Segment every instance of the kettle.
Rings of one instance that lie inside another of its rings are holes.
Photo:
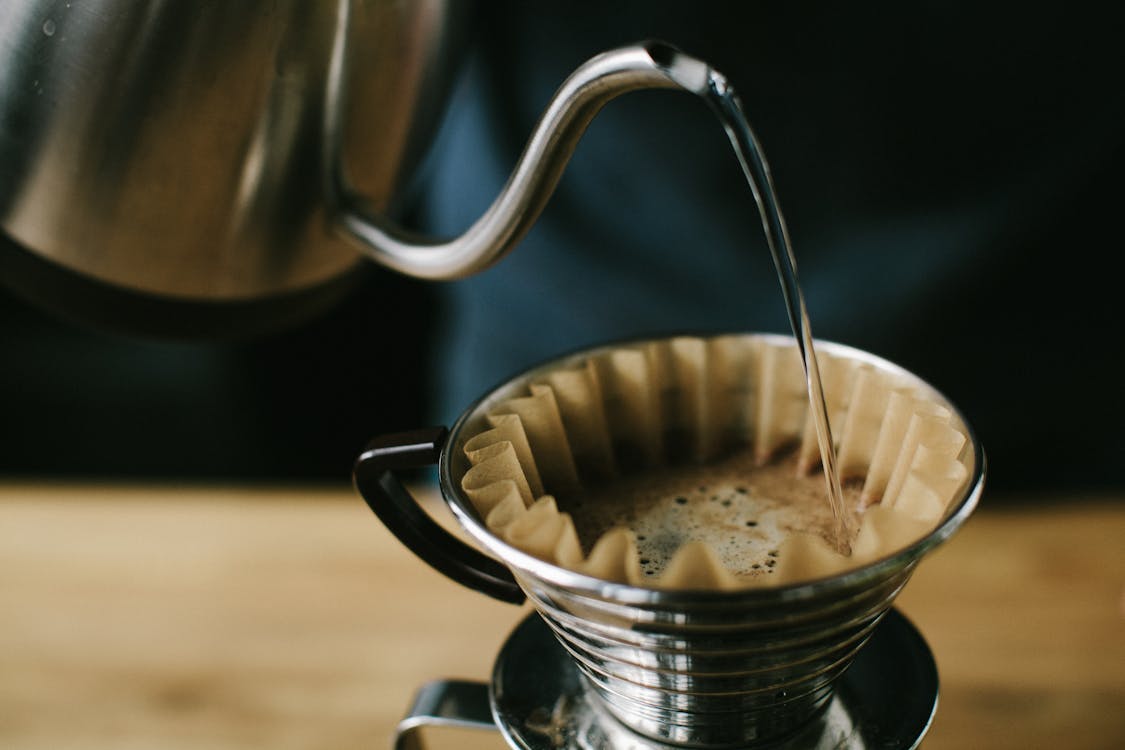
[[[235,318],[273,321],[334,300],[366,257],[403,274],[424,279],[453,279],[473,274],[496,262],[520,240],[541,213],[581,135],[603,104],[622,93],[643,88],[671,88],[703,93],[712,74],[706,64],[656,41],[599,54],[576,69],[550,101],[506,184],[489,209],[462,236],[440,241],[418,236],[393,223],[397,207],[433,135],[468,37],[473,5],[455,0],[363,0],[200,3],[189,0],[101,0],[95,4],[60,0],[1,0],[0,52],[0,224],[7,239],[0,261],[0,273],[15,290],[87,317],[189,330],[209,325],[229,331]]]

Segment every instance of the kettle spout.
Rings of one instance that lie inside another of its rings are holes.
[[[340,209],[336,217],[337,229],[357,242],[363,252],[378,263],[409,276],[432,280],[450,280],[472,275],[493,265],[515,246],[529,230],[545,206],[586,128],[605,104],[626,92],[643,89],[681,89],[704,97],[712,87],[725,87],[722,77],[705,63],[663,42],[648,42],[615,49],[595,56],[576,69],[558,89],[534,129],[508,181],[487,211],[463,235],[446,241],[422,237],[395,226],[366,207],[359,196],[345,193],[340,196]]]

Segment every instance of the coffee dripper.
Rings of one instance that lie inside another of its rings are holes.
[[[823,355],[879,374],[899,392],[916,391],[953,418],[964,437],[965,473],[927,533],[835,573],[820,573],[774,585],[671,589],[642,580],[605,578],[529,552],[494,527],[469,497],[470,444],[502,406],[523,398],[532,388],[547,389],[552,374],[579,372],[589,363],[676,344],[734,344],[747,350],[794,348],[792,338],[762,334],[732,334],[715,337],[674,337],[611,344],[571,354],[533,368],[490,391],[465,410],[450,429],[434,428],[378,437],[361,453],[354,470],[356,487],[376,515],[398,539],[439,572],[482,593],[512,604],[530,600],[536,611],[515,630],[500,653],[490,686],[443,682],[425,686],[400,729],[399,746],[412,748],[416,728],[431,724],[494,725],[517,750],[561,747],[654,750],[676,747],[915,748],[928,728],[937,700],[937,671],[923,639],[891,605],[923,557],[955,532],[974,510],[983,489],[985,462],[982,448],[951,402],[918,377],[874,355],[828,341],[816,344]],[[438,464],[439,488],[446,504],[476,546],[465,543],[430,519],[396,477],[396,471]],[[677,413],[674,390],[650,407],[664,414]],[[657,419],[640,422],[671,435],[683,426]],[[612,439],[625,446],[633,432],[614,432]],[[703,371],[728,359],[719,355],[700,364]],[[497,490],[506,474],[490,470]]]

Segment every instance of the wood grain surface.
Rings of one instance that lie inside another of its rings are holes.
[[[0,748],[38,749],[385,748],[417,685],[440,676],[486,680],[499,646],[526,610],[489,600],[442,578],[399,546],[348,487],[175,487],[0,484]],[[923,563],[899,600],[899,607],[922,631],[935,653],[943,686],[938,714],[924,745],[929,750],[948,748],[1123,748],[1125,740],[1125,506],[1119,499],[1058,498],[1052,502],[989,504],[985,505],[954,538]],[[496,735],[450,731],[428,739],[434,747],[504,747]]]

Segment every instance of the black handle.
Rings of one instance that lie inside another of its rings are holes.
[[[398,539],[419,557],[441,573],[468,587],[509,603],[522,604],[526,597],[506,566],[468,545],[440,526],[420,507],[393,472],[398,469],[419,468],[437,463],[448,433],[445,426],[379,436],[369,443],[356,461],[353,477],[356,488],[373,512]]]

